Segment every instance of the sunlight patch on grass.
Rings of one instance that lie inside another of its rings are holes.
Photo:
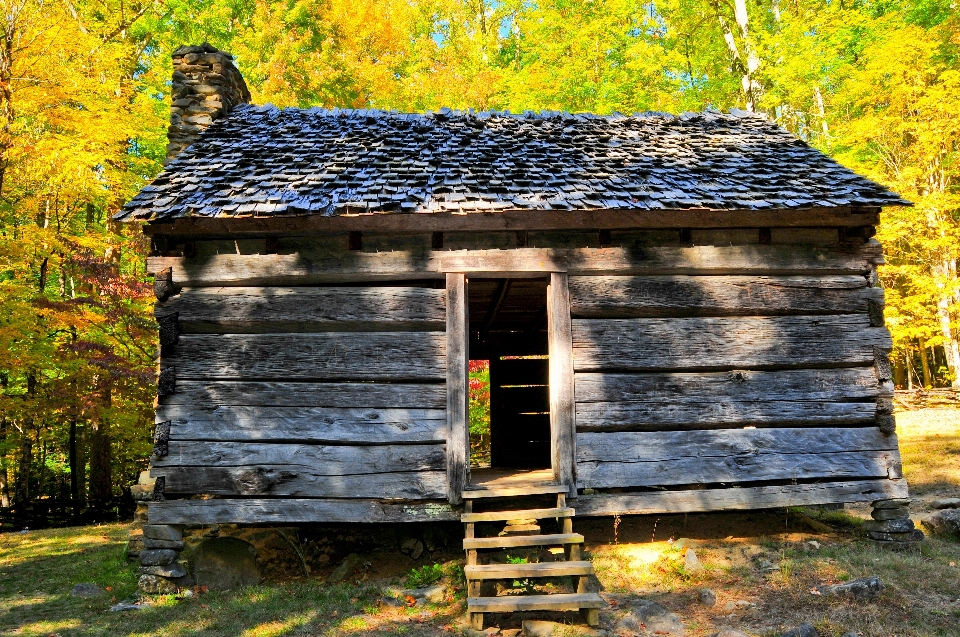
[[[281,620],[269,621],[248,629],[240,633],[240,637],[280,637],[288,633],[292,630],[304,626],[314,620],[317,614],[316,612],[309,612],[292,616],[282,621]]]
[[[921,410],[898,412],[896,416],[904,473],[913,492],[918,495],[929,492],[960,490],[960,410],[942,409],[921,409]]]
[[[55,633],[61,630],[75,629],[80,627],[83,623],[78,619],[66,619],[68,620],[50,621],[44,620],[29,624],[23,625],[16,634],[25,637],[31,637],[35,636],[42,637],[46,637]]]

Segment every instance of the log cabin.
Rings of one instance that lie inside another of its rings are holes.
[[[910,205],[896,194],[845,168],[763,117],[747,112],[611,115],[453,111],[413,114],[368,110],[255,107],[229,55],[204,45],[176,51],[168,162],[163,172],[123,208],[118,219],[141,222],[152,243],[147,272],[154,273],[161,349],[152,475],[159,479],[150,524],[458,521],[467,492],[498,480],[554,485],[586,516],[754,509],[904,498],[907,494],[892,417],[891,346],[876,269],[884,257],[873,236],[882,206]],[[470,467],[468,365],[471,360],[491,361],[490,467]]]

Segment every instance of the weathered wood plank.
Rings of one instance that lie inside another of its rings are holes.
[[[367,446],[341,445],[269,444],[238,442],[170,441],[168,456],[152,459],[152,466],[156,468],[172,466],[245,467],[261,465],[284,465],[314,468],[318,475],[342,476],[411,471],[435,471],[445,469],[444,446],[436,444]]]
[[[728,316],[868,313],[868,300],[883,303],[883,289],[868,287],[866,278],[861,275],[827,276],[591,276],[572,277],[570,281],[571,311],[575,318],[626,318],[668,316]]]
[[[219,335],[182,335],[175,350],[163,358],[162,365],[176,367],[177,380],[302,380],[442,380],[445,376],[445,338],[443,334],[424,332],[403,333],[342,333]]]
[[[446,326],[447,370],[447,442],[446,446],[447,498],[452,505],[459,505],[462,501],[462,491],[469,482],[469,396],[468,388],[469,374],[469,308],[466,276],[461,273],[448,273],[446,277],[447,307]]]
[[[885,436],[875,427],[843,429],[826,428],[814,429],[734,429],[715,431],[698,431],[599,433],[578,434],[578,468],[579,486],[588,488],[639,487],[750,481],[839,477],[867,478],[874,477],[902,478],[896,435]]]
[[[266,524],[307,523],[313,522],[344,523],[364,522],[373,523],[424,522],[454,521],[460,518],[446,502],[412,503],[392,503],[373,500],[327,499],[266,499],[173,500],[149,503],[148,518],[152,524],[213,524],[217,523]]]
[[[367,382],[345,383],[209,381],[184,381],[178,381],[175,393],[160,399],[160,405],[186,405],[206,409],[216,408],[222,405],[241,406],[312,407],[350,408],[446,409],[446,391],[444,383],[385,383]]]
[[[560,273],[552,273],[547,292],[547,323],[549,358],[549,399],[551,458],[555,480],[560,484],[570,486],[569,496],[576,497],[576,434],[574,392],[574,376],[572,354],[572,340],[570,310],[570,295],[568,287],[568,275]]]
[[[768,372],[747,370],[707,373],[637,373],[615,374],[586,373],[576,374],[577,431],[651,431],[661,429],[699,429],[786,425],[819,426],[826,424],[859,424],[873,422],[877,412],[876,399],[889,393],[889,383],[881,383],[877,378],[873,367],[843,369],[787,370]]]
[[[890,349],[893,344],[886,328],[871,327],[868,315],[821,316],[706,318],[573,319],[573,350],[575,371],[624,371],[792,367],[833,365],[846,366],[872,364],[874,357],[873,348]]]
[[[770,486],[716,489],[640,492],[623,494],[604,494],[579,497],[577,508],[578,516],[634,515],[735,510],[754,510],[794,506],[806,506],[835,503],[869,502],[881,499],[908,497],[908,487],[905,479],[883,479],[875,480],[838,481]]]
[[[444,442],[446,438],[446,410],[354,408],[231,406],[220,406],[213,409],[179,405],[160,405],[156,411],[157,422],[169,421],[171,425],[170,438],[175,440],[246,441],[291,442],[343,444],[399,444]]]
[[[160,318],[177,312],[182,333],[242,333],[352,331],[442,331],[444,327],[444,291],[417,287],[236,287],[220,288],[185,288],[180,294],[156,306],[155,315]]]
[[[153,274],[172,267],[174,283],[186,286],[216,286],[304,285],[324,283],[403,280],[414,278],[443,278],[445,272],[496,273],[567,272],[572,275],[693,274],[866,274],[884,259],[879,244],[872,240],[860,246],[729,246],[550,249],[546,248],[518,248],[511,250],[440,251],[367,253],[344,251],[310,259],[300,255],[214,255],[204,258],[148,257],[146,270]]]
[[[320,215],[234,218],[189,217],[145,225],[147,235],[235,237],[277,234],[289,235],[352,231],[409,232],[503,231],[530,230],[645,228],[804,227],[878,225],[877,208],[855,209],[845,207],[788,210],[673,210],[668,214],[651,210],[587,210],[557,211],[523,210],[506,211],[492,214],[420,213],[413,214],[379,213],[327,216]]]
[[[363,498],[402,499],[436,499],[446,497],[446,477],[444,471],[405,472],[330,476],[313,467],[264,465],[247,467],[173,467],[153,468],[151,474],[155,477],[165,476],[165,494],[199,494],[229,496]]]

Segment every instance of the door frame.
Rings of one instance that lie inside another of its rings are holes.
[[[548,336],[551,463],[555,481],[568,487],[568,497],[576,498],[576,437],[571,308],[567,274],[560,272],[541,273],[549,276],[547,292],[547,328]],[[469,415],[469,316],[468,277],[466,272],[446,272],[446,350],[447,418],[446,456],[447,464],[447,497],[451,505],[462,505],[462,491],[470,481]],[[477,277],[508,278],[518,272],[485,271],[468,273]]]

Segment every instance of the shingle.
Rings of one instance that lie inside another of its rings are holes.
[[[894,193],[850,171],[767,120],[753,114],[687,113],[678,117],[662,113],[600,116],[559,113],[478,113],[443,110],[422,115],[366,110],[282,109],[242,105],[206,130],[159,175],[123,208],[116,218],[152,219],[231,214],[341,214],[369,208],[389,212],[434,212],[442,209],[475,213],[511,209],[681,209],[685,208],[756,209],[908,204]]]

